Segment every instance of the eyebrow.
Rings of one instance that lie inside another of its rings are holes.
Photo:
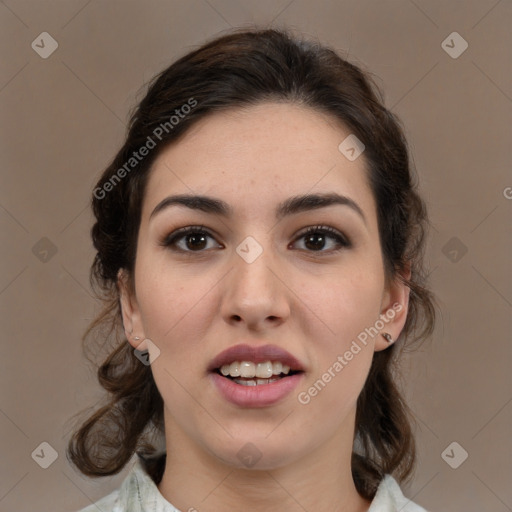
[[[365,215],[359,205],[349,197],[335,193],[327,193],[323,194],[309,194],[294,196],[287,199],[278,205],[276,209],[276,219],[280,220],[284,217],[312,210],[323,208],[334,205],[340,205],[347,206],[357,213],[362,219],[365,224],[367,223]],[[225,217],[229,217],[233,215],[233,210],[231,206],[222,200],[213,197],[198,195],[181,194],[177,195],[169,196],[160,201],[151,214],[149,220],[159,213],[172,206],[183,206],[187,208]]]

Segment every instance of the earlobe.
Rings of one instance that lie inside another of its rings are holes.
[[[126,337],[129,343],[135,348],[141,351],[147,350],[147,345],[142,327],[138,305],[129,277],[124,269],[120,269],[118,273],[117,285],[119,296],[123,325]]]
[[[379,336],[376,340],[374,350],[379,351],[384,350],[394,343],[398,338],[403,329],[406,322],[408,310],[410,292],[410,288],[406,283],[411,277],[410,265],[406,269],[401,276],[397,276],[390,284],[385,292],[383,299],[383,310],[380,316],[382,325],[384,324]]]

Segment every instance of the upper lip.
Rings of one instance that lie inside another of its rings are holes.
[[[268,345],[257,346],[246,344],[238,344],[223,351],[216,356],[211,362],[208,367],[208,371],[213,371],[221,367],[226,364],[229,364],[235,361],[250,361],[256,363],[269,361],[273,362],[278,361],[290,367],[290,371],[304,371],[304,368],[298,359],[282,348],[275,345],[267,344]]]

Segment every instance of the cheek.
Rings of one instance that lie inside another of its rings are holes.
[[[152,254],[143,250],[137,258],[136,275],[137,298],[145,328],[149,331],[145,334],[161,335],[172,328],[179,319],[184,317],[195,297],[200,291],[197,286],[191,286],[187,275],[176,270],[165,256],[165,251],[158,255]]]
[[[185,269],[171,268],[168,263],[162,262],[147,264],[141,256],[140,263],[137,296],[145,335],[157,345],[160,351],[159,357],[152,363],[152,371],[154,379],[166,406],[177,422],[184,425],[189,414],[201,416],[201,407],[196,411],[191,405],[190,393],[196,394],[197,377],[199,372],[203,371],[202,346],[208,334],[207,329],[211,324],[210,319],[216,310],[212,301],[213,295],[210,290],[214,287],[217,280],[205,273],[198,275],[197,270],[193,273]]]
[[[378,317],[380,294],[376,290],[374,283],[358,280],[344,282],[344,286],[331,286],[330,292],[325,291],[311,297],[312,303],[322,304],[322,309],[317,313],[330,330],[322,329],[327,335],[314,337],[311,330],[308,335],[314,342],[309,349],[310,359],[314,361],[311,374],[298,391],[297,400],[304,408],[306,423],[310,423],[311,428],[320,429],[326,437],[331,434],[355,407],[359,395],[363,387],[370,368],[373,356],[373,338],[369,337],[364,338],[366,328],[373,325]],[[315,418],[323,417],[322,425],[316,424]]]
[[[313,372],[301,390],[303,399],[300,404],[312,403],[306,407],[332,410],[334,414],[346,412],[355,402],[363,386],[372,361],[375,335],[371,329],[379,318],[384,278],[379,266],[360,263],[320,279],[316,278],[304,284],[302,295],[308,299],[303,301],[315,315],[310,315],[302,324],[303,331],[310,340],[315,340],[310,345],[308,352],[310,360],[314,361]]]
[[[197,269],[182,267],[170,267],[169,262],[152,260],[150,265],[141,256],[139,263],[137,289],[137,296],[145,334],[150,339],[160,348],[162,354],[172,354],[168,361],[179,361],[182,368],[197,363],[199,345],[205,338],[207,328],[211,323],[211,318],[216,310],[212,301],[213,295],[212,291],[219,280],[213,273],[204,272],[198,273]]]
[[[356,337],[367,328],[373,325],[379,317],[384,282],[383,275],[377,267],[358,265],[325,275],[320,280],[317,276],[303,283],[301,294],[304,302],[317,318],[316,325],[323,327],[322,331],[327,335],[322,337],[327,345],[338,351],[349,345],[351,340]]]

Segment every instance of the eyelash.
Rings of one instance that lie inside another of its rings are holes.
[[[176,242],[188,235],[193,234],[207,236],[211,238],[215,238],[211,233],[202,226],[187,226],[189,227],[180,228],[164,237],[159,243],[160,246],[166,247],[173,251],[192,256],[206,252],[205,248],[197,251],[180,249],[175,247]],[[328,226],[318,225],[308,227],[297,236],[293,243],[302,238],[312,234],[323,234],[335,240],[340,247],[336,249],[312,251],[306,250],[307,252],[315,254],[329,254],[336,253],[344,249],[352,247],[350,240],[341,233],[333,228]]]

